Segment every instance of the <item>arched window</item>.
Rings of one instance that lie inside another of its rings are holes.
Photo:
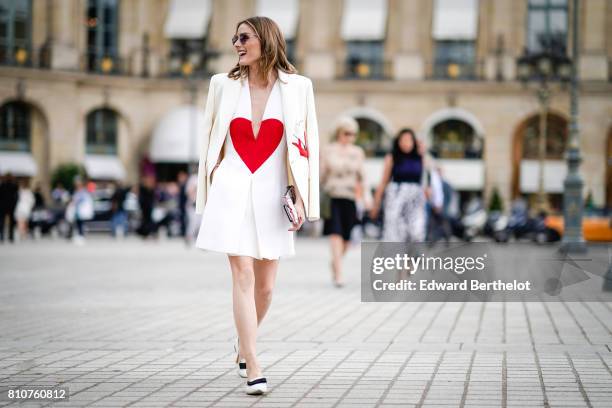
[[[106,73],[117,72],[118,67],[118,0],[88,0],[87,14],[86,18],[87,34],[87,69],[90,71],[97,71]]]
[[[566,147],[567,135],[567,121],[560,117],[555,115],[547,114],[546,149],[546,159],[553,160],[559,160],[563,158]],[[534,116],[528,120],[525,129],[523,144],[522,158],[527,159],[539,159],[539,145],[540,123],[540,116]]]
[[[102,154],[113,155],[117,154],[117,114],[112,110],[103,107],[88,114],[86,124],[86,153],[91,154]]]
[[[32,7],[31,0],[0,0],[0,64],[7,64],[11,65],[16,64],[22,65],[31,63],[31,13]]]
[[[461,120],[455,119],[450,119],[439,123],[432,128],[432,143],[430,151],[434,157],[444,159],[478,159],[482,158],[483,144],[482,140],[476,133],[473,127],[469,124]]]
[[[11,151],[30,151],[31,129],[31,111],[28,104],[21,102],[10,102],[3,105],[0,109],[0,150]]]
[[[359,125],[359,132],[356,139],[356,144],[362,147],[365,151],[367,157],[379,157],[383,156],[390,151],[391,146],[391,142],[383,127],[377,122],[371,119],[362,117],[355,118]]]

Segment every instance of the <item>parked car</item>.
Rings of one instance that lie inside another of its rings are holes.
[[[85,226],[88,231],[98,231],[111,232],[112,204],[112,197],[113,193],[112,189],[98,189],[92,193],[94,201],[94,216],[91,220],[85,221]],[[128,192],[123,205],[128,215],[128,231],[133,231],[138,224],[139,212],[137,196],[133,192]]]

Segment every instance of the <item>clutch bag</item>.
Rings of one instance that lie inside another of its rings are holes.
[[[283,207],[289,221],[294,224],[299,224],[297,212],[295,205],[296,198],[294,186],[288,186],[286,191],[284,195],[283,195],[281,199]]]

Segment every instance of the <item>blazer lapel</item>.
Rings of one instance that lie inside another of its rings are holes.
[[[282,103],[283,117],[287,145],[290,157],[292,149],[289,148],[292,142],[292,137],[294,133],[295,121],[295,99],[293,86],[289,75],[279,70],[278,75],[280,86]]]
[[[215,136],[211,143],[208,154],[208,158],[216,161],[220,153],[224,141],[227,134],[230,122],[236,110],[240,93],[242,81],[240,80],[233,80],[228,78],[224,83],[219,109],[218,123],[215,125],[216,129],[211,133]],[[214,165],[208,167],[208,175],[212,172]]]

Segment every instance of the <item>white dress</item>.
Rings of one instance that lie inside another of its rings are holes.
[[[235,255],[248,256],[258,259],[274,259],[294,255],[294,231],[287,231],[291,226],[282,207],[281,198],[287,186],[286,154],[287,150],[282,111],[282,101],[278,80],[274,85],[268,98],[257,137],[254,138],[251,121],[251,101],[248,80],[244,80],[241,88],[239,101],[228,130],[224,145],[224,158],[214,173],[196,242],[198,248]]]

